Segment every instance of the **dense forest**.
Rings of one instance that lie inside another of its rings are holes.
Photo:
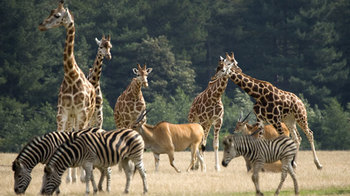
[[[143,92],[148,108],[153,108],[147,117],[150,125],[164,120],[174,123],[186,123],[190,106],[195,96],[206,88],[210,78],[214,74],[220,56],[232,50],[244,73],[258,79],[267,81],[284,90],[292,92],[303,99],[307,107],[310,127],[313,130],[317,149],[338,150],[350,149],[350,81],[349,77],[350,63],[350,0],[205,0],[154,0],[150,1],[138,0],[66,0],[65,5],[73,13],[76,26],[75,48],[74,53],[79,66],[87,74],[96,55],[97,48],[95,37],[99,39],[104,35],[111,35],[111,41],[113,45],[111,61],[104,61],[101,80],[101,86],[104,97],[104,129],[109,130],[114,129],[113,110],[116,100],[134,77],[132,70],[138,63],[145,64],[153,69],[148,78],[149,88],[144,88]],[[66,30],[62,27],[43,32],[38,31],[38,24],[49,15],[50,10],[57,8],[57,1],[19,0],[1,0],[0,5],[0,48],[0,152],[16,152],[33,137],[48,132],[56,130],[57,95],[63,76],[63,50]],[[241,111],[246,114],[252,110],[253,100],[230,80],[223,98],[225,108],[224,121],[220,137],[232,132]],[[309,149],[309,143],[300,129],[303,138],[302,149]],[[213,136],[209,136],[208,149],[211,149]],[[256,121],[251,115],[251,122]]]

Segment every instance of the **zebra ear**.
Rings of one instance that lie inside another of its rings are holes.
[[[52,168],[49,166],[45,166],[44,171],[44,172],[48,174],[52,173]]]
[[[15,171],[19,168],[21,167],[21,163],[19,161],[15,160],[14,162],[13,160],[12,169],[14,171]]]

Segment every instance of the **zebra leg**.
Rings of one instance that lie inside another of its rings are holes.
[[[109,166],[106,170],[107,180],[107,189],[106,187],[107,192],[110,192],[111,188],[111,174],[112,170]]]
[[[141,158],[137,160],[133,160],[134,163],[137,170],[138,170],[143,181],[143,184],[144,192],[142,193],[146,194],[148,192],[147,179],[146,175],[146,171],[144,167],[143,161],[142,160],[142,156]]]
[[[85,183],[85,174],[86,176],[85,171],[83,168],[79,167],[80,171],[80,181],[83,183]],[[77,168],[75,168],[75,169],[77,173]],[[74,179],[73,180],[74,182]]]
[[[275,193],[275,195],[279,195],[279,193],[285,180],[287,176],[287,173],[289,165],[290,164],[292,160],[290,159],[283,159],[282,161],[281,159],[282,165],[282,171],[280,183]]]
[[[103,191],[102,186],[103,182],[107,172],[106,168],[99,168],[101,167],[98,168],[101,174],[98,185],[98,191]]]
[[[289,162],[288,167],[288,172],[291,176],[293,180],[294,185],[295,195],[299,195],[299,191],[298,184],[296,177],[296,175],[293,168],[291,164],[291,162]]]
[[[93,187],[94,195],[97,191],[97,187],[94,179],[93,170],[93,164],[91,163],[86,163],[84,167],[84,168],[86,172],[85,178],[86,182],[85,181],[86,185],[86,194],[89,194],[90,190],[89,189],[89,184],[91,180],[91,182]]]
[[[251,169],[251,164],[249,160],[250,159],[248,159],[244,157],[246,164],[247,171],[248,173]]]
[[[159,162],[160,159],[160,155],[156,153],[153,153],[155,160],[155,172],[158,172]]]
[[[131,180],[134,169],[132,166],[133,165],[129,163],[129,159],[122,159],[121,162],[121,164],[123,168],[124,172],[126,176],[126,183],[124,193],[129,193],[130,182]]]
[[[263,196],[264,194],[260,191],[259,182],[259,173],[262,167],[263,167],[263,163],[259,162],[255,162],[253,165],[253,171],[252,180],[255,186],[256,190],[256,195],[259,196]]]

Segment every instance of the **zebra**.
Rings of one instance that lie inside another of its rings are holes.
[[[39,163],[46,164],[51,156],[55,151],[59,145],[66,141],[75,140],[79,135],[91,132],[104,132],[104,129],[94,128],[89,128],[78,131],[66,132],[50,132],[43,135],[35,137],[29,142],[24,146],[12,164],[12,169],[14,172],[14,190],[16,194],[24,194],[31,180],[31,173],[33,168]],[[102,190],[102,185],[104,176],[109,174],[111,170],[107,169],[109,170],[101,172],[101,176],[99,184],[99,190]],[[106,188],[109,189],[109,187]]]
[[[263,167],[265,163],[271,163],[280,160],[282,163],[282,173],[280,183],[274,195],[278,195],[287,175],[287,171],[290,174],[293,180],[294,184],[295,195],[299,195],[298,184],[295,173],[293,168],[294,164],[294,159],[297,152],[297,146],[292,139],[286,136],[282,135],[274,139],[270,140],[255,138],[249,135],[242,135],[234,134],[225,137],[223,141],[224,146],[224,150],[222,164],[225,167],[227,167],[228,163],[234,158],[241,156],[250,161],[253,167],[253,171],[252,180],[255,186],[256,190],[256,195],[264,195],[260,192],[259,183],[259,177],[258,173]]]
[[[121,161],[126,177],[126,184],[124,192],[129,193],[130,179],[136,168],[139,172],[143,181],[144,194],[148,191],[146,179],[146,175],[143,163],[144,142],[141,135],[133,129],[120,129],[118,130],[110,131],[103,133],[89,133],[82,135],[74,141],[69,141],[61,145],[52,156],[44,169],[44,174],[41,192],[41,194],[50,195],[58,188],[61,182],[61,178],[64,171],[69,167],[75,167],[82,166],[86,172],[86,194],[89,194],[89,181],[91,180],[94,193],[97,191],[92,172],[93,167],[106,168],[117,164]]]

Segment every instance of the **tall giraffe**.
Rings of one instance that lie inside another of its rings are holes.
[[[225,64],[235,64],[232,67],[231,80],[249,95],[254,98],[256,102],[253,108],[255,114],[258,122],[261,126],[265,123],[272,124],[278,131],[281,136],[283,133],[281,122],[285,123],[291,134],[299,149],[301,138],[297,129],[296,125],[297,123],[306,135],[310,143],[313,154],[315,164],[318,169],[322,169],[322,166],[319,161],[315,149],[314,144],[313,133],[308,125],[306,109],[301,99],[292,93],[279,89],[270,83],[253,78],[243,73],[241,69],[238,66],[233,53],[231,53],[231,56],[226,53]]]
[[[99,47],[97,53],[94,63],[92,68],[90,68],[88,77],[87,78],[92,85],[94,86],[96,95],[96,102],[95,111],[91,120],[90,119],[89,127],[93,127],[91,126],[102,128],[103,120],[103,99],[102,92],[100,86],[100,79],[102,68],[103,59],[106,57],[107,60],[110,60],[112,57],[110,51],[112,47],[110,35],[108,35],[106,39],[104,35],[100,41],[96,37],[95,40],[96,42]]]
[[[64,26],[66,29],[66,38],[64,50],[64,77],[60,89],[58,97],[58,111],[56,121],[57,119],[57,131],[72,131],[72,128],[78,130],[86,128],[94,112],[95,106],[95,90],[93,86],[86,78],[84,74],[75,61],[74,52],[74,45],[75,31],[74,18],[68,9],[63,7],[63,2],[61,1],[56,9],[52,10],[50,14],[39,26],[39,30],[44,31],[48,29]]]
[[[202,144],[205,146],[207,141],[208,134],[212,125],[214,126],[214,137],[213,144],[215,155],[215,167],[216,171],[220,170],[218,150],[219,148],[219,132],[221,128],[223,121],[224,109],[221,97],[225,90],[228,82],[229,75],[231,71],[231,67],[225,65],[222,56],[219,62],[219,67],[216,73],[208,84],[207,88],[202,92],[196,96],[191,106],[188,116],[188,121],[192,123],[197,123],[201,124],[204,130],[204,136]]]
[[[117,128],[129,128],[130,126],[137,118],[142,112],[142,111],[146,109],[146,105],[141,89],[143,87],[148,87],[148,81],[147,79],[148,75],[152,70],[152,68],[147,68],[145,64],[142,69],[139,63],[137,68],[133,68],[133,71],[136,76],[137,77],[133,78],[130,84],[127,88],[118,98],[115,105],[114,112],[114,118]],[[146,118],[144,118],[143,121],[146,122]]]
[[[60,1],[56,9],[52,10],[50,14],[38,27],[40,31],[45,31],[49,29],[64,26],[66,30],[66,38],[63,57],[64,73],[64,77],[60,87],[58,98],[58,110],[56,118],[57,124],[57,131],[65,131],[80,130],[87,127],[90,120],[94,112],[95,106],[95,88],[86,78],[84,74],[75,61],[74,52],[75,27],[74,22],[74,17],[68,9],[63,6],[64,2]],[[71,170],[68,170],[68,175],[66,179],[67,182],[75,182],[77,177],[76,174],[76,170],[73,170],[73,177],[71,174]],[[84,175],[82,170],[81,180],[84,180]]]

